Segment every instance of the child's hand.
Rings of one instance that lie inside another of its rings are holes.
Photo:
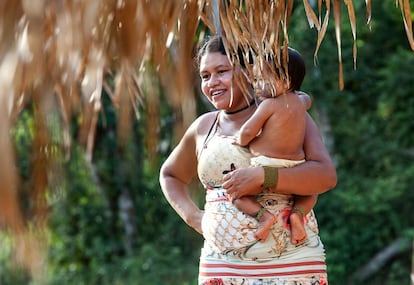
[[[306,110],[309,110],[311,108],[312,104],[312,98],[306,93],[302,91],[295,91],[295,92],[299,97],[302,101],[305,106]]]
[[[248,148],[249,144],[249,143],[242,144],[240,133],[237,134],[233,136],[229,136],[230,139],[231,137],[232,142],[230,142],[234,145],[236,145],[244,148]]]
[[[240,136],[236,135],[237,136],[233,136],[232,139],[232,143],[233,145],[237,145],[242,146],[240,142]]]

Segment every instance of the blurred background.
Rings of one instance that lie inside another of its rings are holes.
[[[19,77],[31,81],[30,90],[23,90],[12,103],[8,100],[18,88],[7,88],[4,82],[10,74],[13,58],[6,50],[15,37],[6,26],[11,0],[0,5],[3,10],[0,55],[2,125],[9,134],[9,141],[2,140],[2,161],[13,161],[18,174],[17,179],[6,164],[1,166],[0,284],[110,284],[185,285],[196,284],[202,238],[182,221],[164,199],[158,181],[160,165],[175,145],[183,130],[196,115],[211,110],[199,91],[194,69],[190,58],[185,61],[186,68],[166,71],[178,76],[189,87],[186,99],[178,95],[172,98],[165,85],[167,79],[157,74],[164,69],[161,64],[133,66],[141,62],[126,61],[131,58],[129,42],[137,41],[148,50],[156,44],[143,41],[137,36],[108,49],[122,49],[124,57],[118,58],[112,65],[120,72],[107,77],[110,87],[95,88],[85,78],[76,83],[77,74],[98,71],[100,63],[108,61],[97,50],[90,52],[89,63],[80,72],[75,68],[83,63],[76,53],[47,62],[37,62],[39,70],[19,70],[19,74],[32,73],[41,77]],[[337,167],[338,183],[335,189],[321,195],[315,208],[322,240],[325,244],[330,284],[339,285],[377,284],[391,285],[412,284],[414,221],[414,55],[406,35],[400,9],[396,7],[396,1],[376,1],[372,6],[372,17],[368,26],[365,1],[354,1],[357,32],[357,61],[354,69],[352,28],[343,2],[341,33],[344,89],[340,90],[338,51],[332,19],[315,61],[314,56],[318,32],[310,27],[301,1],[295,1],[289,28],[290,46],[302,53],[307,65],[307,73],[302,89],[313,97],[311,114],[317,123]],[[70,78],[84,91],[91,89],[89,99],[73,95],[71,100],[94,102],[91,109],[74,108],[75,104],[62,102],[62,96],[46,104],[42,103],[43,93],[54,79],[62,82],[62,90],[72,90],[62,78]],[[193,46],[203,32],[193,28],[186,46]],[[194,197],[202,206],[204,189],[194,182]],[[73,66],[72,72],[55,74],[64,60]],[[37,58],[20,44],[15,47],[24,56]],[[146,75],[138,78],[117,75],[132,74],[144,70]],[[136,88],[123,103],[122,91]],[[59,113],[61,106],[71,107],[66,117]],[[20,29],[23,43],[25,26],[23,21],[15,29]],[[74,1],[68,9],[76,9],[83,1]],[[128,13],[128,1],[117,1],[124,4],[122,13]],[[26,15],[34,21],[43,13]],[[41,52],[46,54],[48,46],[45,38]],[[47,73],[40,68],[45,65],[54,72]],[[4,118],[5,114],[12,118],[11,123]],[[77,40],[74,34],[71,48]]]

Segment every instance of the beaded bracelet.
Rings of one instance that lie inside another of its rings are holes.
[[[263,187],[266,188],[274,187],[277,185],[278,179],[278,169],[277,167],[263,166],[262,167],[264,170],[264,180]]]
[[[267,210],[267,209],[262,207],[257,214],[255,218],[256,220],[260,222],[261,219],[264,214]]]
[[[305,213],[303,209],[304,208],[302,208],[298,206],[294,206],[292,210],[292,212],[299,212],[302,216],[302,218],[305,217]]]

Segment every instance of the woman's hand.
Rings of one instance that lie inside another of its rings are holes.
[[[262,187],[264,180],[264,172],[262,167],[258,166],[259,167],[253,167],[237,169],[227,174],[223,178],[223,182],[222,187],[225,189],[232,200],[245,196],[255,195],[260,193],[263,189]]]

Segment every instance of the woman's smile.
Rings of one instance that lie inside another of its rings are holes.
[[[224,89],[219,89],[211,90],[210,92],[210,96],[213,101],[217,101],[223,99],[228,99],[226,98],[225,98],[227,89],[223,88]]]

